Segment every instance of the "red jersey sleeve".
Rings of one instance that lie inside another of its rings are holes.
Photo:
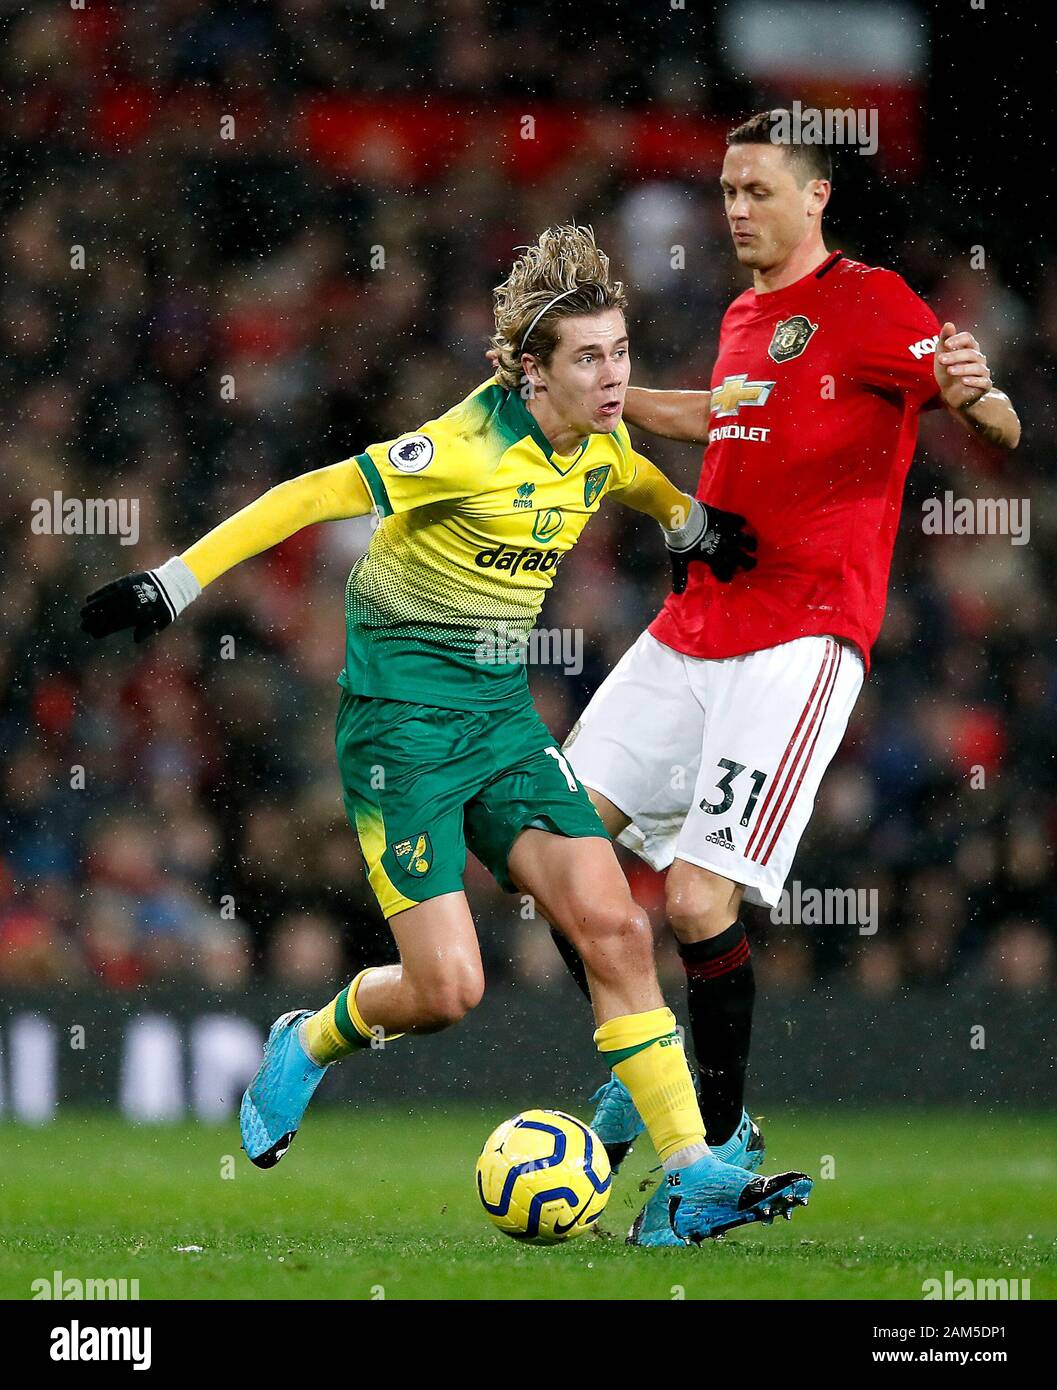
[[[938,402],[938,388],[934,374],[934,356],[940,325],[934,313],[924,301],[914,293],[898,274],[885,270],[875,270],[866,278],[862,303],[863,340],[858,374],[864,385],[902,394],[921,407]]]

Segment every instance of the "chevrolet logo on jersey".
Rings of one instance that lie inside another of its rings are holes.
[[[737,415],[742,406],[761,406],[765,404],[776,382],[772,381],[748,381],[746,372],[738,375],[725,378],[720,386],[712,390],[710,411],[712,416],[719,418]]]
[[[405,840],[394,843],[391,848],[398,863],[410,875],[420,877],[425,876],[432,865],[433,853],[431,842],[428,833],[422,833]]]
[[[767,353],[776,363],[783,363],[797,357],[803,353],[819,325],[810,323],[804,315],[795,315],[787,320],[779,322],[776,327]]]
[[[475,555],[475,564],[480,568],[508,571],[512,574],[523,568],[526,572],[538,570],[544,572],[555,570],[563,555],[557,551],[543,551],[527,548],[508,547],[503,545],[498,546],[481,550]]]

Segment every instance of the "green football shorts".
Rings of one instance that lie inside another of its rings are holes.
[[[442,894],[463,890],[467,845],[507,891],[516,891],[507,871],[507,858],[517,835],[526,828],[539,828],[570,837],[609,837],[587,793],[529,701],[493,711],[452,710],[353,694],[342,688],[336,727],[336,747],[346,810],[359,839],[372,889],[386,918]]]

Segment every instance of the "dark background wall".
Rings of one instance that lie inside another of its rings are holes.
[[[838,988],[763,999],[757,1014],[749,1095],[752,1112],[803,1107],[941,1104],[974,1105],[982,1123],[1000,1123],[1000,1111],[1050,1106],[1057,1100],[1057,1031],[1050,997],[962,991],[954,1000],[932,992],[907,992],[875,1005]],[[0,1078],[10,1114],[19,1110],[17,1095],[47,1095],[46,1075],[53,1077],[55,1106],[101,1105],[137,1116],[174,1117],[185,1109],[213,1119],[231,1114],[259,1055],[259,1042],[273,1017],[290,1006],[290,997],[268,991],[182,998],[164,992],[128,998],[90,994],[0,996]],[[458,1099],[563,1108],[588,1114],[587,1098],[604,1077],[591,1041],[592,1022],[579,994],[566,986],[545,994],[497,989],[460,1027],[434,1037],[401,1040],[333,1069],[319,1095],[320,1102],[381,1101],[415,1107]],[[223,1020],[211,1044],[201,1029],[214,1029]],[[84,1023],[84,1039],[70,1030]],[[42,1042],[42,1021],[51,1040]]]

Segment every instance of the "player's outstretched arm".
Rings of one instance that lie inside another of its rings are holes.
[[[651,434],[677,441],[703,444],[707,442],[711,407],[711,391],[654,390],[638,387],[629,387],[626,394],[623,416],[628,423]]]
[[[985,356],[972,332],[957,332],[954,323],[948,322],[942,326],[935,353],[935,375],[945,406],[966,427],[997,447],[1012,449],[1019,443],[1021,428],[1019,419],[1008,396],[994,388]]]
[[[183,553],[155,569],[125,576],[91,593],[81,611],[81,629],[97,639],[130,628],[137,643],[168,626],[201,592],[205,586],[238,563],[273,546],[310,524],[368,514],[374,503],[358,468],[350,460],[296,477],[274,487],[208,533]]]
[[[701,502],[683,493],[654,465],[642,456],[634,454],[635,473],[631,481],[613,490],[613,495],[627,506],[651,516],[662,527],[672,566],[674,592],[681,593],[686,590],[690,562],[699,561],[706,564],[720,582],[729,582],[739,570],[749,570],[755,566],[756,538],[748,533],[746,518]]]

